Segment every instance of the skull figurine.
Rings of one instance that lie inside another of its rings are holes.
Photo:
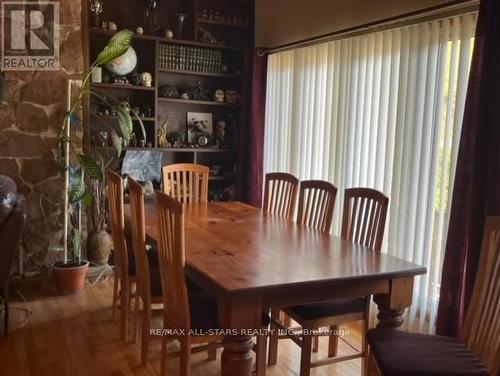
[[[224,99],[225,95],[223,90],[221,89],[219,89],[214,92],[214,101],[219,102],[224,102]]]
[[[236,103],[238,100],[238,94],[236,90],[226,90],[225,96],[227,104],[228,103]]]
[[[152,85],[152,77],[151,73],[147,72],[143,72],[142,74],[141,72],[141,85],[145,87],[151,87]]]

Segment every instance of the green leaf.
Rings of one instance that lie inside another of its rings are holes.
[[[116,132],[112,131],[111,134],[113,142],[113,144],[117,153],[117,158],[120,158],[122,151],[123,141],[121,137],[116,134]]]
[[[89,156],[84,154],[78,154],[77,157],[79,162],[81,166],[85,171],[91,179],[92,178],[101,181],[103,180],[103,176],[104,174],[103,170],[96,161]]]
[[[100,65],[104,65],[109,63],[126,52],[129,47],[133,37],[132,31],[128,30],[122,30],[114,35],[110,40],[107,45],[98,55],[96,60],[96,64]]]
[[[128,144],[131,135],[133,131],[133,123],[130,114],[128,106],[121,104],[117,108],[117,113],[118,121],[121,133],[124,140]]]
[[[91,206],[93,202],[93,198],[90,192],[86,191],[84,196],[83,197],[83,201],[86,207],[90,207]]]
[[[79,170],[77,177],[77,178],[70,188],[69,196],[69,200],[71,204],[75,204],[82,200],[86,193],[86,189],[83,177],[83,174]]]

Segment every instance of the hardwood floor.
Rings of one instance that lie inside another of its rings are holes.
[[[50,376],[55,375],[108,375],[112,376],[139,375],[159,375],[160,341],[151,341],[149,366],[145,368],[141,366],[140,344],[126,343],[119,339],[119,321],[111,321],[112,278],[88,288],[82,295],[67,297],[54,297],[52,291],[41,284],[12,288],[11,323],[13,330],[6,338],[0,335],[0,374],[9,376],[18,375]],[[298,375],[300,360],[300,349],[288,339],[280,341],[278,364],[267,368],[269,376]],[[334,375],[349,376],[360,375],[360,359],[311,370],[313,375],[319,376]],[[206,353],[193,354],[192,359],[192,375],[220,375],[220,348],[217,361],[208,361]],[[349,341],[359,348],[360,342],[358,325],[344,328],[350,330]],[[167,375],[178,375],[178,358],[170,358],[168,362]],[[25,313],[22,309],[32,310],[32,316],[26,325],[18,327],[25,317]],[[321,338],[320,357],[325,356],[327,348],[327,338]],[[339,341],[340,354],[348,354],[351,350],[343,341]],[[25,295],[28,302],[16,301],[16,288]],[[152,324],[159,328],[159,321]],[[175,350],[173,343],[170,350]]]

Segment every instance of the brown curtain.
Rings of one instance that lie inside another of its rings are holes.
[[[241,118],[241,125],[239,129],[238,166],[238,189],[237,196],[238,200],[260,207],[262,200],[263,168],[264,132],[265,114],[266,80],[267,76],[267,55],[260,50],[253,50],[246,53],[245,77],[251,76],[253,80],[246,80],[245,86],[242,89],[242,101],[246,101],[246,106],[242,107],[248,110],[242,111]]]
[[[437,334],[461,337],[465,317],[473,288],[480,253],[483,227],[487,215],[500,215],[500,0],[482,0],[480,8],[466,102],[463,126],[460,142],[446,250],[443,269],[437,325]]]

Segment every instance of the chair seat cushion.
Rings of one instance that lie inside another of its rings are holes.
[[[333,316],[337,316],[351,313],[362,312],[365,308],[365,298],[342,298],[320,303],[294,306],[285,309],[285,312],[289,311],[292,314],[305,320],[313,320]]]
[[[368,331],[367,338],[381,372],[385,376],[439,376],[450,375],[455,376],[488,375],[487,369],[474,354],[470,352],[464,344],[455,338],[409,333],[394,329],[378,328]]]

